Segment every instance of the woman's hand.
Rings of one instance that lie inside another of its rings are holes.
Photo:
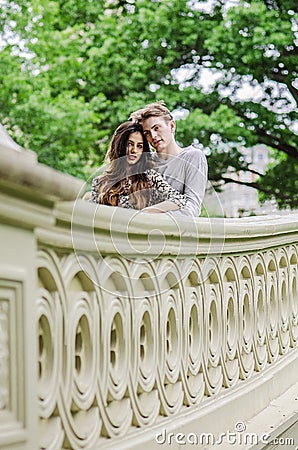
[[[91,201],[91,192],[89,191],[87,191],[82,198],[82,199],[87,201]]]

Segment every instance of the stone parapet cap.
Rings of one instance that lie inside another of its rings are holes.
[[[209,218],[176,217],[166,214],[149,214],[138,211],[101,205],[96,205],[79,199],[75,202],[59,202],[55,204],[56,229],[49,230],[50,236],[46,230],[40,230],[38,234],[42,241],[50,240],[51,244],[70,249],[74,245],[79,251],[97,252],[99,243],[102,254],[117,253],[142,257],[161,255],[213,255],[242,253],[289,244],[297,242],[298,236],[298,214],[293,214],[286,216],[263,217],[262,220]],[[72,235],[67,234],[70,227]]]
[[[84,184],[83,181],[69,175],[59,172],[48,166],[38,163],[35,152],[23,149],[12,140],[1,125],[0,130],[0,182],[1,190],[12,190],[16,191],[20,190],[26,192],[26,197],[30,196],[30,191],[33,192],[35,197],[40,196],[52,201],[63,200],[74,200],[77,196]]]
[[[26,150],[24,149],[13,140],[9,135],[4,127],[0,123],[0,141],[1,151],[2,153],[2,149],[7,149],[19,154],[22,153],[24,158],[31,158],[32,161],[37,161],[37,157],[36,153],[30,150]]]

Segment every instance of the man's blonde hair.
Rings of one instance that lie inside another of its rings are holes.
[[[130,116],[129,119],[135,122],[141,123],[145,120],[150,117],[162,117],[168,122],[173,119],[173,117],[170,111],[166,106],[164,101],[162,100],[146,105],[145,107],[133,112]]]

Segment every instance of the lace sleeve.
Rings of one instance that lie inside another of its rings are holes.
[[[119,201],[119,205],[117,206],[129,209],[136,209],[130,202],[130,196],[128,195],[121,195]]]
[[[175,189],[168,183],[165,180],[162,175],[155,171],[156,170],[151,169],[147,173],[149,180],[151,181],[155,199],[160,202],[167,200],[171,201],[181,208],[181,207],[185,206],[186,202],[186,196]]]
[[[98,203],[98,193],[99,177],[94,177],[92,181],[91,194],[91,199],[89,201],[93,202]]]

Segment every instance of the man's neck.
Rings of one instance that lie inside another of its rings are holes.
[[[183,150],[175,141],[172,143],[165,149],[159,154],[157,153],[160,158],[166,160],[167,160],[169,156],[176,156]]]

